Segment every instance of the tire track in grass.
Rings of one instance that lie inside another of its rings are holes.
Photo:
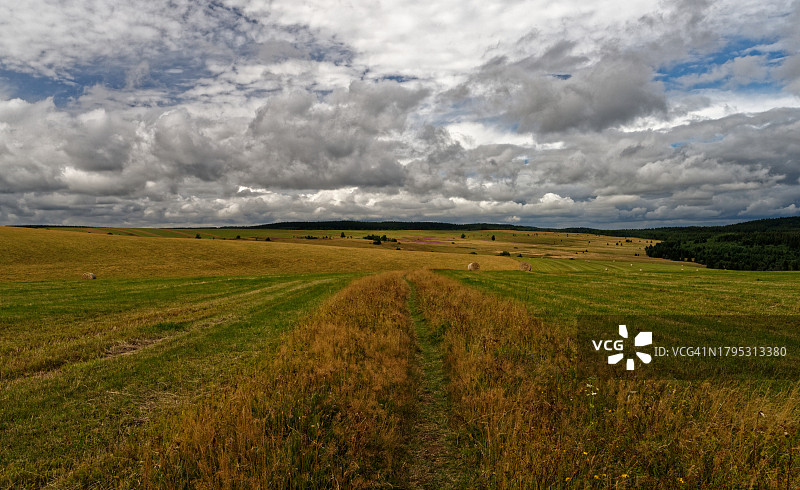
[[[417,412],[413,424],[409,442],[409,481],[411,488],[459,488],[467,486],[462,463],[459,459],[457,450],[454,443],[456,436],[449,426],[450,403],[445,389],[447,380],[441,347],[441,337],[427,323],[417,303],[416,285],[408,280],[411,290],[411,295],[409,299],[409,308],[417,336],[418,350],[416,362],[419,368],[419,380],[417,384]]]

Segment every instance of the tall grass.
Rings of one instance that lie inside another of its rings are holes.
[[[359,488],[388,487],[404,482],[404,422],[413,401],[413,360],[415,345],[407,304],[410,288],[397,272],[360,279],[338,293],[288,335],[278,353],[253,374],[245,377],[228,396],[193,406],[155,426],[149,433],[120,450],[117,455],[142,469],[127,481],[140,480],[145,486],[175,488]]]
[[[796,488],[800,483],[796,451],[800,437],[800,384],[780,385],[749,383],[674,383],[651,381],[601,381],[576,378],[574,340],[562,329],[554,328],[530,316],[525,304],[479,292],[426,271],[410,275],[417,288],[419,305],[429,323],[442,334],[449,380],[448,390],[453,403],[452,424],[461,427],[462,450],[479,469],[476,485],[524,488],[553,486],[602,488],[651,487],[761,487]]]

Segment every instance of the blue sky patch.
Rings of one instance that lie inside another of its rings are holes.
[[[708,54],[698,55],[693,59],[668,65],[662,65],[655,79],[664,83],[668,89],[678,90],[687,88],[679,81],[685,77],[706,75],[711,73],[717,68],[735,59],[750,56],[764,56],[769,65],[775,65],[787,56],[787,52],[780,50],[772,50],[768,48],[776,41],[769,39],[731,38],[722,49]],[[723,88],[729,81],[729,77],[724,76],[710,81],[701,81],[688,87],[692,89],[716,89]],[[774,81],[770,80],[752,82],[744,86],[751,90],[766,91],[780,88]]]
[[[387,75],[380,78],[383,80],[390,80],[395,81],[399,83],[404,83],[410,81],[417,80],[418,78],[413,76],[395,75]]]
[[[38,77],[30,74],[17,72],[9,70],[0,70],[0,83],[8,87],[12,98],[19,98],[31,102],[35,102],[43,100],[49,97],[53,97],[56,105],[62,106],[70,100],[78,97],[83,93],[84,87],[78,83],[44,77]]]
[[[692,144],[708,144],[718,142],[724,140],[725,136],[721,134],[717,134],[712,138],[705,139],[691,138],[687,140],[677,142],[670,144],[670,147],[677,149]]]
[[[116,65],[77,66],[70,74],[57,78],[39,76],[0,68],[0,83],[8,87],[12,98],[19,98],[32,103],[52,97],[57,107],[63,107],[83,95],[90,88],[99,85],[112,90],[125,89],[129,83],[127,70],[136,65],[126,65],[122,60]],[[211,76],[206,68],[195,63],[189,64],[180,60],[171,60],[158,66],[149,66],[135,84],[136,89],[162,89],[175,99],[186,89],[191,88],[197,79]]]

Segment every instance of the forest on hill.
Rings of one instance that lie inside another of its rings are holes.
[[[795,271],[800,270],[800,218],[778,218],[754,221],[719,227],[702,227],[668,228],[653,230],[637,230],[645,233],[633,235],[643,238],[661,239],[660,243],[647,246],[645,250],[648,256],[668,259],[693,261],[711,268],[737,270],[752,270]]]

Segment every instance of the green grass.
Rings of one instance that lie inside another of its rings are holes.
[[[417,363],[419,367],[419,380],[417,384],[417,404],[408,443],[410,450],[410,483],[413,488],[433,488],[466,487],[471,476],[460,456],[460,452],[457,443],[457,433],[450,425],[451,404],[447,394],[448,379],[445,371],[441,332],[437,332],[429,326],[418,306],[417,296],[414,285],[410,284],[412,292],[409,301],[409,310],[416,329],[416,338],[419,348]]]
[[[718,274],[705,278],[702,288],[681,273],[663,273],[644,281],[601,273],[548,274],[447,272],[439,274],[416,273],[413,280],[428,323],[443,332],[450,396],[463,450],[473,458],[469,466],[477,469],[476,487],[529,488],[796,488],[798,480],[798,453],[800,441],[800,385],[795,377],[789,380],[709,378],[689,381],[627,377],[583,377],[577,367],[575,327],[576,312],[623,311],[649,315],[678,312],[682,308],[701,314],[731,310],[753,314],[761,300],[774,305],[781,315],[796,313],[796,276],[776,274]],[[756,300],[727,305],[728,295],[756,295]],[[625,294],[631,286],[640,286],[644,293]],[[772,281],[769,288],[757,289],[763,280]],[[464,283],[446,279],[444,275],[459,277]]]
[[[143,344],[159,339],[166,332],[186,329],[192,324],[211,321],[234,310],[250,308],[253,293],[268,294],[303,285],[316,280],[314,275],[298,276],[269,276],[257,278],[219,278],[83,281],[74,282],[0,283],[0,333],[0,380],[55,369],[64,364],[105,356],[110,351],[123,351],[128,343]]]
[[[113,475],[124,474],[126,483],[139,482],[146,487],[179,488],[407,488],[403,441],[414,400],[414,334],[407,308],[409,287],[398,272],[360,278],[335,294],[281,337],[280,348],[252,369],[242,371],[231,391],[219,396],[184,405],[132,437],[116,451],[107,468],[88,467],[97,473],[81,480],[108,487]]]
[[[518,272],[469,274],[458,271],[448,271],[444,274],[485,290],[524,301],[534,315],[565,330],[572,337],[580,336],[582,346],[597,338],[618,338],[615,325],[626,324],[638,331],[654,331],[654,344],[665,346],[671,354],[671,347],[749,347],[787,347],[788,356],[743,359],[735,356],[684,358],[672,356],[659,358],[658,376],[684,379],[731,376],[739,378],[800,379],[800,305],[797,301],[797,292],[800,288],[800,275],[781,272],[740,272],[687,268],[681,271],[672,266],[653,264],[631,267],[627,264],[592,269],[593,263],[577,262],[585,268],[581,271],[525,273]],[[645,370],[634,374],[642,376],[654,375]],[[609,372],[614,368],[606,366],[600,371]]]
[[[703,485],[777,486],[797,482],[787,458],[800,439],[796,381],[717,380],[700,369],[701,381],[589,380],[576,369],[576,322],[581,316],[643,319],[669,341],[698,342],[721,327],[713,315],[737,315],[740,321],[724,324],[725,336],[745,344],[784,341],[800,345],[800,325],[753,329],[746,318],[800,317],[800,273],[731,272],[636,256],[644,241],[559,233],[467,232],[373,232],[329,231],[105,228],[42,230],[0,228],[0,405],[0,487],[136,486],[143,482],[158,486],[248,484],[305,487],[398,485],[402,487],[461,486],[531,487],[537,485],[603,487]],[[422,237],[421,242],[377,247],[360,237],[375,233],[400,238]],[[392,273],[350,282],[373,271],[450,268],[436,272]],[[479,273],[462,270],[473,259],[482,265]],[[87,270],[99,274],[96,282],[78,279]],[[518,261],[529,262],[533,272],[515,271]],[[334,239],[305,240],[307,234]]]
[[[722,271],[680,266],[666,261],[651,264],[607,263],[597,264],[574,262],[578,270],[567,270],[573,266],[573,261],[548,260],[548,271],[532,272],[489,272],[441,271],[444,275],[497,294],[522,300],[528,303],[534,315],[566,327],[572,326],[579,315],[598,315],[713,314],[720,313],[746,315],[798,315],[800,311],[797,292],[800,288],[800,274],[788,272],[750,272]]]
[[[2,313],[3,362],[18,368],[7,372],[0,394],[0,486],[38,486],[61,479],[77,466],[94,467],[119,443],[164,410],[197,397],[207,397],[226,385],[239,373],[270,354],[280,333],[354,276],[344,274],[168,280],[98,281],[83,283],[47,283],[4,285]]]

